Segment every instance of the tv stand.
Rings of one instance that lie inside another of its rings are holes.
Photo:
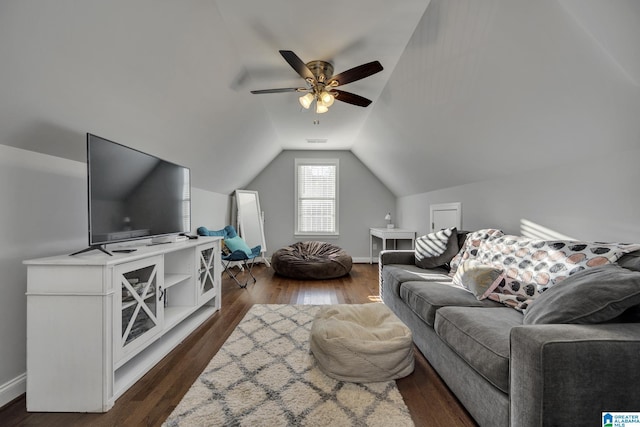
[[[101,245],[93,245],[86,248],[84,249],[73,253],[68,256],[73,256],[95,250],[98,250],[110,256],[113,256],[113,254],[109,252]]]
[[[152,238],[151,241],[150,245],[152,245],[174,243],[187,240],[187,238],[183,235],[177,236],[179,235],[169,235],[167,236],[157,236]]]
[[[27,391],[26,404],[28,412],[107,412],[122,394],[204,322],[221,308],[221,237],[204,237],[199,239],[152,247],[142,246],[132,253],[118,253],[116,257],[99,253],[72,257],[64,255],[25,261],[28,271],[26,300],[27,334]]]
[[[164,241],[151,241],[151,242],[147,244],[147,246],[151,246],[162,245],[167,244],[174,243],[176,242]]]

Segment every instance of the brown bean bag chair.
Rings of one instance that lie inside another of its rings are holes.
[[[278,250],[271,256],[271,265],[278,274],[288,277],[298,279],[328,279],[340,277],[349,273],[352,267],[352,258],[344,250],[337,246],[325,242],[309,241],[304,242],[298,242]]]

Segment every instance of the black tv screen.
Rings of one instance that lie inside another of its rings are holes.
[[[89,225],[89,246],[96,246],[113,243],[189,232],[191,227],[190,220],[190,169],[88,133],[87,139],[88,191]]]

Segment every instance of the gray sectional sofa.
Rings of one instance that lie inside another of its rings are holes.
[[[383,301],[412,331],[415,344],[480,426],[602,426],[603,411],[640,411],[640,258],[638,252],[627,254],[614,264],[598,267],[588,272],[577,272],[572,279],[548,289],[524,312],[489,299],[479,300],[473,293],[452,283],[448,265],[426,269],[416,266],[414,250],[382,251],[379,258],[380,288]],[[570,312],[576,307],[564,309],[568,297],[587,301],[578,305],[578,312],[584,308],[588,315]],[[603,296],[623,282],[622,295]],[[524,320],[537,304],[537,319]],[[458,246],[463,249],[465,233],[458,235]],[[592,300],[598,300],[597,307],[587,307]],[[546,317],[549,321],[535,321]]]

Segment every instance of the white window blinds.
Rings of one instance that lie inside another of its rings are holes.
[[[317,159],[296,159],[296,234],[338,234],[337,214],[338,210],[338,159],[323,160]]]

